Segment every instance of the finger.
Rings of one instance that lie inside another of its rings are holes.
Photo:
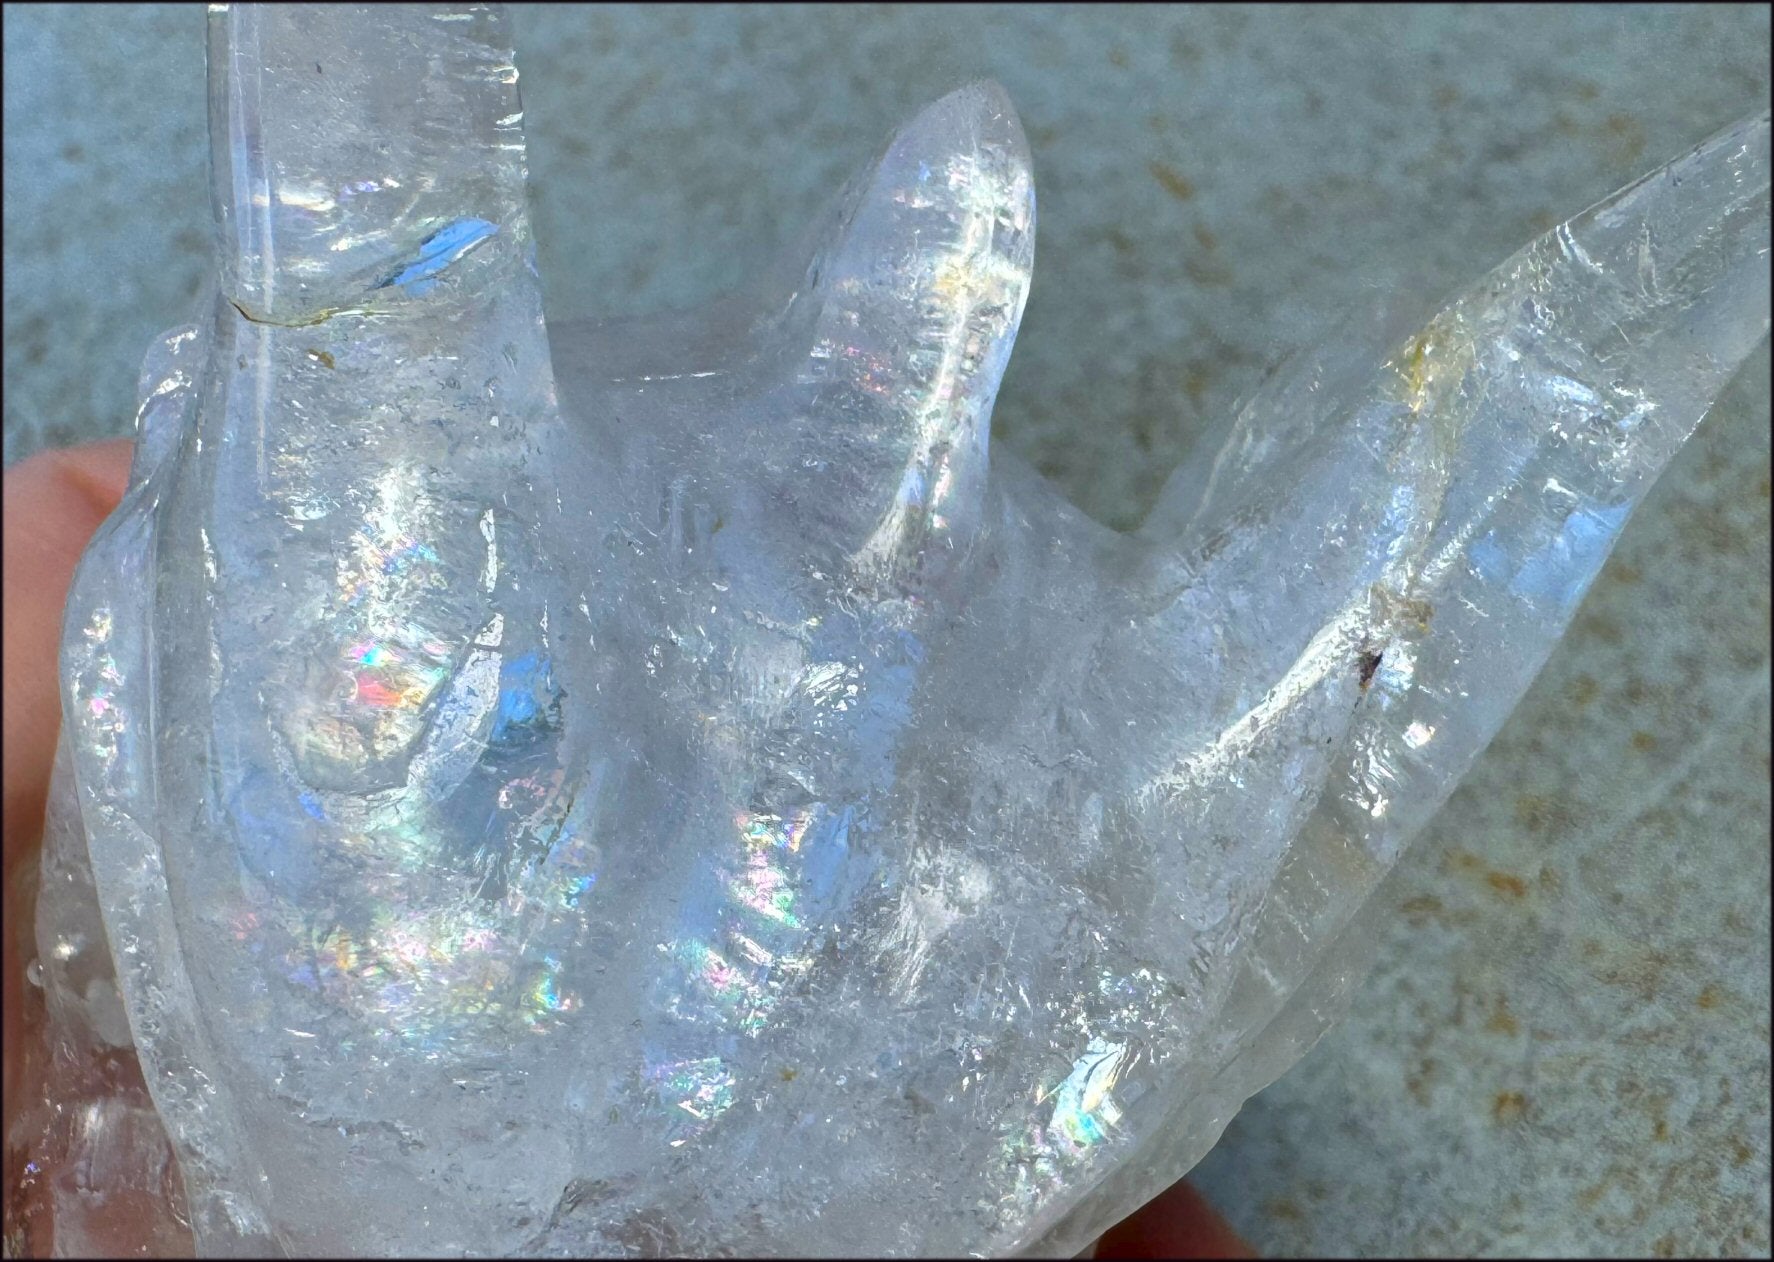
[[[4,474],[4,825],[6,866],[9,873],[21,838],[38,830],[59,725],[57,655],[62,611],[74,566],[92,534],[120,500],[127,481],[132,441],[121,439],[78,448],[46,452],[29,459]]]
[[[1258,1256],[1192,1186],[1181,1180],[1100,1238],[1092,1255],[1099,1259],[1177,1258],[1182,1259],[1246,1259]]]
[[[74,567],[92,534],[121,499],[128,476],[132,442],[115,440],[85,447],[47,452],[29,459],[4,474],[3,521],[3,651],[3,860],[0,864],[10,912],[15,879],[22,864],[35,853],[60,724],[57,658],[63,608]],[[7,1101],[17,1100],[18,1020],[22,1012],[23,960],[19,947],[22,934],[12,924],[0,938],[4,992],[4,1090]]]

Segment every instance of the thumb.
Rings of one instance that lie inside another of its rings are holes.
[[[9,907],[17,875],[35,854],[42,829],[44,805],[60,724],[57,660],[62,612],[74,567],[93,533],[121,499],[128,476],[132,443],[128,440],[115,440],[83,447],[42,453],[5,472],[3,504],[3,565],[0,569],[3,622],[3,870]],[[4,1091],[9,1115],[14,1108],[23,976],[20,933],[28,933],[32,917],[23,913],[0,938],[4,959]]]

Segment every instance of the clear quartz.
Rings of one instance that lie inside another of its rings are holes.
[[[1634,506],[1768,327],[1768,116],[1745,120],[1531,244],[1424,321],[1374,312],[1288,364],[1175,475],[1144,528],[1124,536],[1088,520],[987,435],[1032,271],[1035,217],[1028,149],[1002,90],[970,85],[921,112],[848,184],[799,249],[745,292],[704,312],[628,325],[545,328],[525,202],[522,116],[504,18],[489,7],[211,6],[210,66],[219,278],[209,310],[149,354],[130,493],[83,558],[66,615],[63,741],[36,926],[51,1037],[50,1105],[26,1116],[45,1152],[85,1172],[48,1187],[61,1253],[117,1241],[119,1206],[153,1219],[148,1248],[226,1254],[1072,1254],[1195,1164],[1245,1098],[1285,1071],[1328,1026],[1362,967],[1364,900],[1501,724],[1547,656]]]

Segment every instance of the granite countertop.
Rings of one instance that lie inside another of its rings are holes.
[[[998,433],[1104,520],[1133,525],[1195,433],[1252,387],[1283,352],[1332,325],[1363,281],[1441,291],[1478,275],[1532,235],[1769,100],[1769,10],[1761,6],[1598,7],[611,7],[514,5],[544,277],[553,314],[603,316],[693,304],[732,283],[789,237],[890,126],[960,82],[989,74],[1017,101],[1034,150],[1042,218],[1035,286],[996,415]],[[1381,957],[1347,1021],[1245,1109],[1194,1178],[1263,1253],[1313,1255],[1767,1255],[1769,1239],[1769,373],[1766,349],[1740,376],[1637,514],[1543,675],[1475,771],[1380,892]],[[137,364],[153,333],[187,319],[209,259],[201,7],[9,6],[5,24],[5,457],[129,431]]]

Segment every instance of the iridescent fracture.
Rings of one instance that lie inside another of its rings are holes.
[[[990,415],[1033,274],[1034,201],[1028,149],[997,87],[967,86],[913,118],[840,194],[812,241],[715,320],[545,331],[525,204],[520,105],[502,16],[486,7],[211,6],[219,281],[213,308],[150,357],[131,494],[83,560],[66,623],[66,791],[46,858],[42,972],[62,1038],[117,1031],[92,1005],[120,990],[153,1100],[181,1166],[203,1252],[745,1255],[1071,1253],[1197,1161],[1238,1106],[1322,1031],[1346,977],[1341,930],[1526,689],[1638,499],[1768,327],[1768,119],[1740,123],[1507,260],[1413,335],[1385,343],[1356,327],[1275,377],[1177,476],[1138,536],[1096,526],[989,440]]]

